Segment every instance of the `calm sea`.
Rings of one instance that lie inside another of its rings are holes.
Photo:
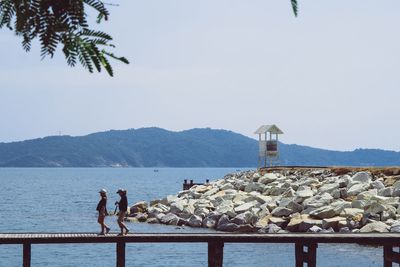
[[[203,182],[207,179],[216,179],[236,170],[228,168],[160,168],[159,172],[146,168],[4,168],[0,168],[0,232],[99,232],[95,209],[98,199],[98,190],[103,187],[110,191],[108,208],[113,211],[113,204],[118,198],[114,192],[121,186],[128,190],[128,198],[130,203],[142,200],[151,200],[181,191],[183,178],[192,179]],[[82,245],[66,244],[64,245],[32,245],[32,266],[115,266],[115,244],[86,244]],[[207,266],[207,244],[192,244],[127,244],[127,266]],[[225,244],[224,266],[294,266],[294,245],[274,244]],[[382,249],[352,245],[319,245],[317,262],[319,266],[382,266]],[[22,266],[22,247],[18,245],[0,245],[0,267]],[[179,228],[168,226],[138,223],[128,225],[135,232],[203,232],[208,231],[203,229]],[[115,218],[107,218],[107,222],[115,232],[118,229]]]

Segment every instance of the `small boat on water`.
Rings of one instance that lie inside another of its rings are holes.
[[[153,172],[159,172],[159,170],[158,169],[154,169]]]

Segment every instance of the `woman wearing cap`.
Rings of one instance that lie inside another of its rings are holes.
[[[128,234],[129,230],[125,224],[124,225],[124,220],[128,207],[128,203],[126,193],[126,191],[127,190],[119,188],[117,192],[120,196],[121,198],[119,202],[116,202],[117,205],[118,203],[119,209],[118,220],[118,224],[121,230],[120,234],[118,235],[124,235],[123,229],[124,230],[125,228],[125,234]]]
[[[105,189],[101,189],[99,192],[101,198],[98,204],[96,209],[99,213],[98,218],[98,222],[101,226],[101,231],[99,234],[99,235],[103,235],[109,233],[110,229],[105,223],[104,221],[107,214],[107,192]]]

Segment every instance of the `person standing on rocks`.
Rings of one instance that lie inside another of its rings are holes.
[[[125,216],[127,212],[128,206],[127,196],[127,191],[124,189],[120,188],[117,192],[120,196],[121,198],[119,202],[118,201],[114,204],[118,205],[119,209],[118,219],[117,221],[121,231],[119,235],[124,235],[124,229],[125,231],[125,235],[129,233],[129,228],[125,225],[124,220]]]
[[[98,222],[101,226],[101,231],[99,234],[99,235],[103,235],[109,233],[110,229],[105,223],[105,216],[108,214],[107,209],[107,192],[105,189],[101,189],[99,192],[101,198],[98,204],[96,209],[98,212]]]

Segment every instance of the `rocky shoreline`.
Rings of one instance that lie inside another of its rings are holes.
[[[306,232],[323,233],[340,232],[345,233],[368,232],[400,232],[400,168],[380,169],[331,168],[277,168],[229,174],[223,178],[204,185],[198,185],[174,195],[148,203],[143,201],[135,204],[131,207],[128,221],[137,222],[158,223],[170,225],[211,228],[219,231],[248,233],[252,232],[265,233]]]

